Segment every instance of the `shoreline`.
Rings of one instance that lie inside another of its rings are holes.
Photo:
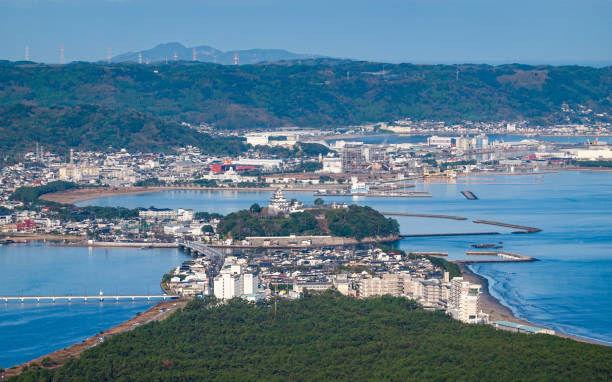
[[[154,321],[162,321],[178,310],[183,308],[187,304],[187,300],[180,299],[160,302],[152,306],[144,312],[131,318],[100,333],[95,334],[82,341],[61,349],[52,352],[32,360],[7,368],[4,372],[4,376],[8,378],[18,375],[32,367],[39,367],[43,369],[53,369],[61,367],[65,362],[72,358],[78,358],[81,353],[101,343],[99,337],[103,338],[128,331],[145,324]],[[42,361],[47,358],[51,359],[52,365],[43,367]]]
[[[262,191],[266,192],[275,191],[279,187],[259,187],[255,188],[223,187],[176,186],[178,187],[164,186],[158,187],[137,187],[115,188],[87,188],[73,189],[40,195],[40,199],[53,202],[65,204],[72,204],[93,199],[123,195],[127,195],[151,193],[166,191],[178,190],[213,191],[228,191],[251,192],[258,192]],[[318,188],[314,187],[310,188],[304,187],[294,187],[292,188],[284,188],[283,190],[289,192],[315,192]]]
[[[489,314],[490,318],[490,322],[501,320],[508,321],[524,325],[545,328],[544,326],[538,325],[517,317],[511,309],[503,304],[495,297],[490,292],[487,278],[472,271],[469,267],[469,263],[454,262],[459,266],[463,278],[472,283],[480,284],[482,287],[482,293],[479,301],[480,309],[485,313]],[[602,346],[607,346],[599,342],[589,340],[557,331],[555,330],[555,336],[586,343],[594,344]],[[474,261],[474,263],[479,261]]]

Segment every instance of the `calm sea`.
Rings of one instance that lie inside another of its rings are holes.
[[[70,295],[83,294],[96,295],[102,290],[104,294],[157,294],[161,292],[159,284],[162,275],[182,262],[187,256],[176,249],[144,249],[61,247],[39,244],[0,246],[0,295]],[[7,304],[0,301],[0,366],[4,368],[27,361],[78,342],[129,319],[153,305],[145,301],[138,302],[71,302],[42,303],[28,302],[24,303],[12,302]]]
[[[468,217],[467,221],[399,217],[403,234],[453,232],[500,232],[500,235],[426,238],[406,238],[396,244],[404,250],[448,251],[450,259],[465,258],[471,244],[503,242],[504,250],[523,254],[538,258],[539,262],[512,264],[482,264],[472,266],[473,270],[490,280],[490,292],[518,316],[532,322],[559,331],[612,345],[612,295],[609,291],[612,281],[612,173],[574,172],[562,172],[553,174],[524,176],[495,176],[491,175],[459,179],[454,183],[419,183],[415,189],[429,191],[434,198],[403,199],[352,197],[326,197],[326,201],[338,201],[368,205],[381,211],[418,213],[448,214]],[[166,191],[153,194],[126,195],[92,200],[80,203],[106,206],[190,208],[200,211],[226,213],[249,206],[254,203],[266,204],[271,192]],[[511,234],[509,229],[472,223],[473,219],[484,219],[537,227],[544,231],[534,234]],[[287,193],[287,198],[294,198],[311,204],[315,197],[307,193]],[[478,196],[479,200],[469,201],[460,194],[460,190],[471,190]]]

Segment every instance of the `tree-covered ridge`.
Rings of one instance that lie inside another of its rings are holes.
[[[53,181],[45,185],[37,186],[23,186],[16,189],[11,196],[11,200],[20,201],[28,205],[28,208],[35,206],[39,208],[45,207],[45,213],[52,217],[65,221],[81,221],[89,219],[121,219],[138,218],[141,208],[130,209],[123,207],[115,207],[87,206],[79,207],[69,204],[63,204],[40,199],[44,194],[79,188],[80,186],[72,182],[60,181]]]
[[[149,113],[138,112],[133,109],[117,110],[95,105],[57,106],[43,107],[20,104],[0,108],[0,152],[9,153],[25,150],[32,150],[37,142],[49,150],[64,153],[71,148],[82,150],[97,150],[104,151],[110,149],[118,150],[124,148],[132,152],[172,152],[174,148],[189,145],[201,148],[204,152],[212,154],[236,154],[246,150],[246,144],[238,138],[215,138],[169,121],[165,121]]]
[[[337,381],[450,381],[603,381],[612,379],[612,348],[552,336],[517,334],[496,330],[489,326],[463,324],[440,312],[424,311],[414,302],[403,298],[382,297],[362,300],[345,297],[335,292],[328,292],[321,295],[309,294],[296,301],[279,301],[277,318],[271,303],[256,305],[235,299],[221,305],[214,300],[194,300],[182,311],[175,313],[164,321],[151,323],[112,337],[56,370],[31,371],[13,379],[17,381],[185,381]]]
[[[366,206],[351,205],[348,209],[338,208],[340,209],[330,209],[325,212],[325,218],[330,231],[334,236],[353,237],[360,240],[366,237],[380,237],[395,236],[399,235],[399,224],[396,219],[386,217],[370,207]]]
[[[218,233],[222,236],[240,240],[250,236],[289,236],[290,234],[305,235],[319,235],[324,232],[318,225],[317,221],[313,214],[307,211],[294,213],[287,217],[267,217],[259,213],[252,210],[241,210],[230,214],[222,218],[217,227]]]
[[[265,212],[253,207],[249,210],[243,210],[226,215],[218,224],[217,231],[221,236],[241,240],[250,236],[287,236],[291,234],[302,235],[331,235],[350,238],[362,239],[368,237],[386,237],[399,235],[399,223],[394,219],[385,217],[377,211],[369,207],[353,205],[346,209],[341,209],[322,208],[293,213],[286,217],[267,216]]]
[[[12,193],[11,198],[12,200],[19,201],[26,203],[33,203],[38,201],[40,196],[49,193],[58,192],[76,188],[80,188],[76,183],[64,181],[53,181],[45,185],[37,186],[25,186],[19,187]]]
[[[168,65],[102,64],[78,63],[63,66],[0,62],[0,106],[7,107],[23,102],[48,107],[62,105],[74,106],[84,104],[98,105],[108,109],[128,109],[152,114],[167,120],[211,123],[224,128],[272,127],[286,125],[311,126],[328,126],[349,125],[408,117],[451,121],[472,120],[530,119],[546,122],[566,120],[560,111],[562,103],[591,107],[595,112],[612,113],[612,67],[596,68],[573,66],[560,67],[517,65],[430,65],[394,64],[319,59],[313,60],[238,66],[226,66],[202,63],[172,63]]]

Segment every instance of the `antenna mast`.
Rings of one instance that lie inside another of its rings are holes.
[[[277,293],[278,279],[276,279],[275,282],[275,292],[274,309],[274,317],[276,320],[277,314]]]
[[[25,61],[30,61],[29,46],[25,46]]]
[[[64,47],[63,43],[60,47],[60,64],[65,64]]]

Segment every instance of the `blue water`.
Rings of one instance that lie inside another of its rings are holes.
[[[188,257],[176,249],[145,249],[62,247],[39,244],[0,246],[0,295],[35,295],[84,294],[97,295],[101,289],[105,294],[155,294],[161,292],[159,284],[162,275]],[[0,302],[0,366],[6,368],[35,358],[78,342],[129,319],[146,310],[154,304],[145,301],[127,302],[76,302],[36,303]]]
[[[484,176],[465,179],[460,177],[455,183],[419,183],[415,189],[429,191],[434,197],[407,199],[351,197],[325,197],[326,201],[339,201],[369,205],[381,211],[420,213],[447,214],[468,217],[467,221],[399,217],[402,233],[463,232],[500,232],[500,235],[451,237],[407,238],[396,243],[402,249],[419,251],[448,251],[450,259],[466,258],[465,251],[470,250],[470,244],[503,242],[504,250],[523,254],[538,258],[539,262],[510,264],[473,264],[472,269],[489,280],[491,293],[519,317],[555,330],[612,345],[612,293],[608,293],[612,282],[612,173],[562,172],[540,176]],[[124,195],[87,201],[79,204],[116,205],[128,207],[149,206],[177,208],[181,207],[204,211],[224,213],[247,207],[254,203],[266,204],[271,192],[166,191],[153,194]],[[538,227],[544,231],[534,234],[511,234],[509,229],[472,223],[472,219],[485,219]],[[287,193],[288,197],[311,203],[316,199],[309,193]],[[480,200],[468,201],[460,194],[460,190],[472,190]]]

